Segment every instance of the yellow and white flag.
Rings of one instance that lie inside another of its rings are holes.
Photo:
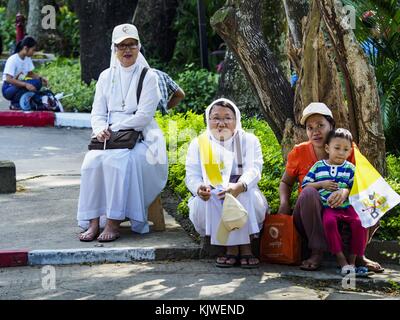
[[[375,225],[382,216],[393,207],[400,203],[400,195],[395,192],[365,157],[360,152],[357,148],[354,148],[356,165],[353,187],[350,192],[349,199],[350,202],[359,216],[363,227],[367,228]]]

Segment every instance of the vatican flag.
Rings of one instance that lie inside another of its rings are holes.
[[[389,185],[371,164],[356,148],[354,148],[356,165],[353,187],[350,192],[349,199],[350,202],[359,216],[363,227],[366,228],[370,227],[376,224],[385,213],[395,206],[400,203],[400,197]]]

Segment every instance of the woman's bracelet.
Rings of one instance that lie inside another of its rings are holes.
[[[245,182],[241,182],[243,186],[244,192],[247,192],[248,188],[247,184]]]

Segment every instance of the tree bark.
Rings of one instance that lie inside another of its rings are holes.
[[[28,15],[29,1],[30,0],[8,0],[7,5],[7,17],[11,19],[15,19],[16,18],[16,14],[19,12],[25,16],[26,19]]]
[[[299,49],[302,47],[303,37],[303,26],[302,28],[304,18],[307,17],[309,10],[309,0],[283,0],[284,6],[289,27],[290,33],[294,47]]]
[[[304,30],[305,21],[309,11],[309,0],[283,0],[283,4],[285,9],[286,17],[290,32],[290,35],[287,41],[287,50],[289,59],[296,74],[300,74],[301,65],[303,38]]]
[[[227,2],[226,5],[215,13],[211,20],[211,25],[227,44],[232,51],[242,67],[247,79],[251,84],[260,99],[263,114],[270,126],[279,141],[283,138],[284,124],[288,118],[293,120],[293,102],[294,98],[293,91],[289,83],[284,74],[279,67],[276,57],[265,42],[261,29],[261,21],[259,17],[256,13],[261,11],[261,5],[259,1],[252,0],[246,1],[232,0]]]
[[[157,0],[139,0],[135,12],[133,19],[133,24],[137,26],[143,36],[141,40],[147,57],[156,58],[166,63],[171,60],[174,51],[177,35],[172,28],[175,17],[178,4],[178,0],[165,0],[161,1]]]
[[[344,24],[345,18],[342,12],[343,6],[340,0],[319,0],[317,3],[323,18],[326,24],[329,35],[336,53],[340,68],[344,78],[348,105],[350,124],[353,124],[354,137],[359,146],[361,151],[382,175],[385,171],[385,140],[382,121],[378,91],[374,71],[370,65],[366,56],[356,39],[353,30]]]
[[[27,22],[26,33],[31,36],[37,41],[39,49],[43,49],[47,44],[49,38],[51,34],[55,34],[55,30],[50,30],[52,29],[47,30],[43,29],[42,24],[42,20],[44,16],[41,11],[44,6],[49,4],[52,5],[55,3],[53,1],[43,0],[29,0],[29,12]]]
[[[223,97],[234,101],[242,114],[248,117],[261,117],[260,101],[258,96],[254,91],[245,76],[240,65],[235,58],[233,54],[230,50],[227,50],[223,64],[223,69],[219,81],[218,89],[216,95],[217,98]]]
[[[109,67],[111,54],[110,49],[112,32],[114,27],[119,24],[126,23],[131,23],[134,11],[136,7],[136,1],[128,0],[104,0],[100,1],[82,0],[75,0],[75,10],[79,18],[79,24],[81,41],[80,48],[81,55],[80,56],[82,72],[81,70],[82,80],[86,83],[90,83],[93,79],[96,80],[102,71]],[[139,37],[141,33],[139,29]]]
[[[316,3],[314,1],[307,21],[302,51],[303,55],[302,60],[302,67],[299,76],[298,84],[296,88],[294,113],[296,119],[296,123],[299,123],[304,108],[311,102],[322,102],[329,106],[333,114],[333,116],[338,126],[349,128],[348,110],[345,104],[345,100],[337,67],[333,57],[334,53],[331,48],[331,44],[326,41],[324,37],[324,31],[320,13]]]
[[[268,46],[275,55],[281,68],[285,75],[289,78],[291,73],[290,68],[290,63],[288,56],[286,42],[288,38],[288,28],[284,6],[281,1],[271,0],[262,0],[262,7],[261,15],[262,23],[262,28],[264,37]]]

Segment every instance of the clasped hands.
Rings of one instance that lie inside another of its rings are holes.
[[[339,189],[339,187],[338,183],[337,183],[332,180],[328,180],[326,181],[322,181],[321,183],[321,187],[329,191],[332,191],[332,193],[327,200],[328,204],[331,208],[336,208],[341,205],[345,202],[349,195],[350,191],[349,189]]]
[[[219,192],[216,194],[219,199],[223,199],[225,198],[225,194],[228,193],[232,194],[235,198],[241,193],[245,191],[245,188],[242,182],[239,182],[235,183],[229,183],[228,188]],[[207,201],[210,199],[211,195],[211,187],[204,184],[201,184],[197,191],[198,196],[202,199],[202,200]]]

